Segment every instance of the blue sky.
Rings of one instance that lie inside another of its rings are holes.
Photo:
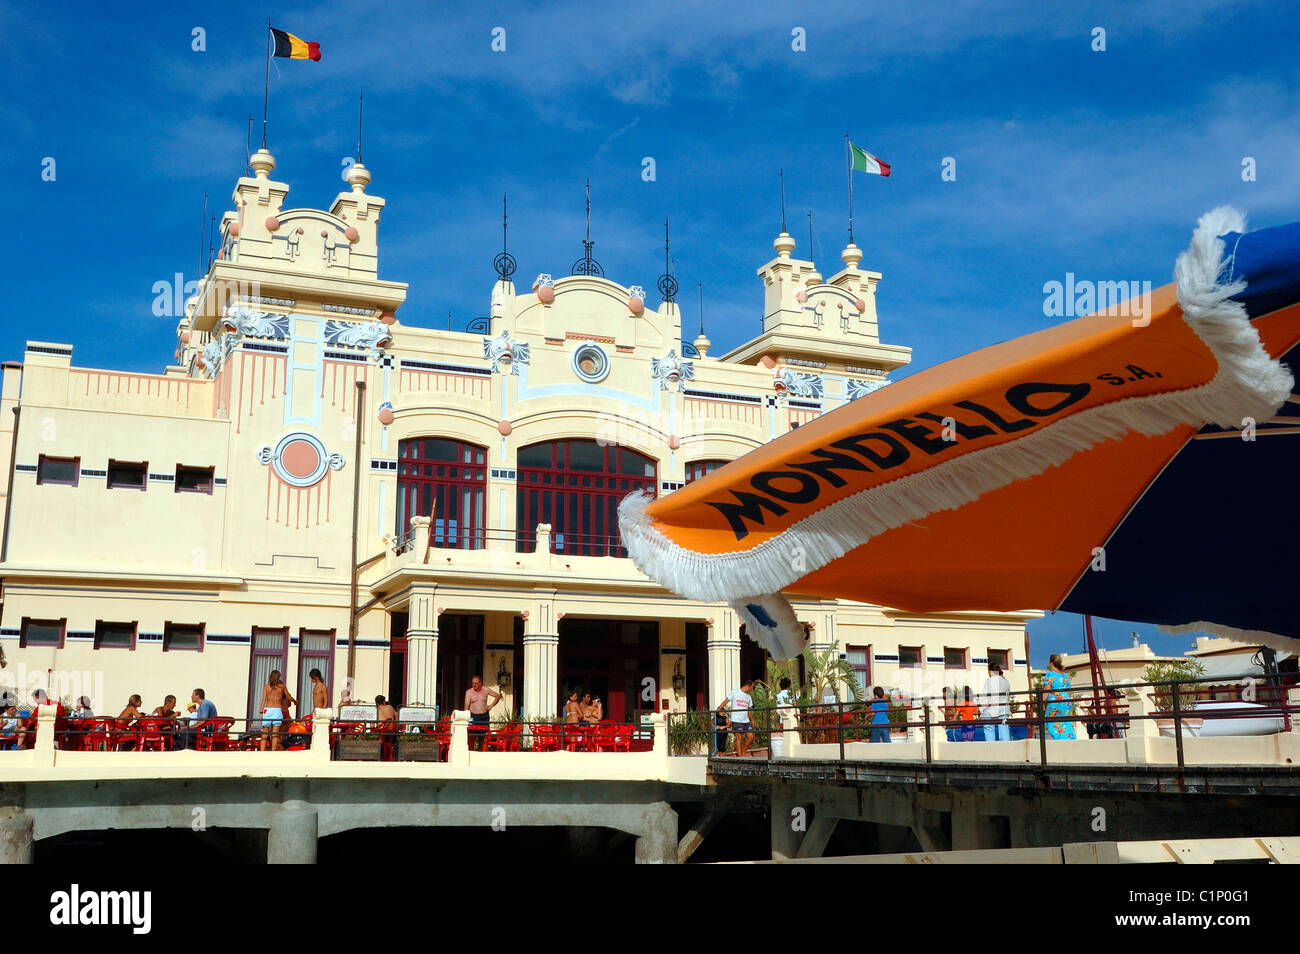
[[[563,274],[582,252],[584,178],[592,179],[594,253],[613,280],[652,287],[663,267],[662,222],[670,215],[686,328],[695,325],[695,282],[704,282],[706,328],[721,352],[756,333],[763,299],[754,269],[769,258],[779,223],[777,167],[785,167],[789,229],[807,255],[807,210],[814,221],[813,258],[830,275],[847,236],[843,132],[893,165],[893,177],[855,179],[856,235],[867,267],[884,273],[877,298],[883,340],[914,347],[913,370],[1043,327],[1043,282],[1077,277],[1165,283],[1198,215],[1225,201],[1245,208],[1256,227],[1297,219],[1294,174],[1300,163],[1293,9],[1288,5],[1194,0],[1053,4],[984,1],[941,3],[671,3],[428,4],[280,4],[270,11],[277,27],[322,44],[321,63],[277,60],[272,72],[270,142],[293,205],[325,207],[342,187],[343,160],[355,156],[357,92],[366,91],[365,162],[375,177],[369,191],[389,199],[381,227],[381,277],[410,282],[405,324],[464,323],[487,310],[503,191],[511,194],[510,242],[523,284],[542,271]],[[197,271],[203,192],[218,219],[243,168],[247,115],[261,113],[266,5],[0,4],[0,45],[7,71],[0,109],[9,142],[0,161],[11,206],[5,256],[8,319],[0,327],[0,357],[18,360],[27,338],[73,343],[76,364],[157,371],[171,359],[175,319],[153,316],[154,283]],[[1062,614],[1033,625],[1034,663],[1082,644],[1080,619]],[[1129,624],[1101,623],[1103,644],[1128,645]],[[506,52],[491,51],[492,28],[505,27]],[[956,159],[957,181],[941,180],[943,157]],[[1257,181],[1242,182],[1242,158],[1255,159]],[[655,158],[656,181],[642,181],[643,158]],[[41,181],[45,157],[55,159],[55,181]],[[793,29],[806,31],[806,51],[792,50]],[[193,29],[205,30],[205,51],[192,50]],[[1105,52],[1091,49],[1096,28],[1105,29]],[[1189,641],[1156,637],[1162,652]]]

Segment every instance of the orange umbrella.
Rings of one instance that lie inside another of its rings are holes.
[[[1250,526],[1235,538],[1208,507],[1248,508],[1242,499],[1214,499],[1214,488],[1229,483],[1257,486],[1278,476],[1273,452],[1250,440],[1291,396],[1293,377],[1278,359],[1300,342],[1300,225],[1247,233],[1241,214],[1220,208],[1201,218],[1189,248],[1177,259],[1174,283],[1133,301],[955,359],[902,380],[833,411],[658,500],[639,494],[624,499],[619,515],[623,539],[632,559],[647,575],[687,598],[732,603],[754,638],[778,659],[796,655],[806,643],[805,631],[782,592],[857,600],[918,612],[1058,608],[1226,631],[1261,629],[1296,636],[1297,602],[1291,585],[1264,599],[1273,615],[1249,610],[1258,595],[1234,594],[1246,612],[1231,612],[1195,592],[1206,588],[1183,565],[1196,556],[1214,565],[1236,567],[1259,533]],[[1141,540],[1120,542],[1127,521],[1145,513],[1154,527],[1201,544],[1171,556],[1178,567],[1153,568]],[[1196,486],[1161,489],[1167,475],[1187,469],[1209,481],[1211,499],[1189,499]],[[1296,546],[1282,547],[1282,572],[1294,580]],[[1093,590],[1081,606],[1075,598],[1086,575]],[[1249,440],[1208,440],[1206,435],[1237,437],[1244,427]]]

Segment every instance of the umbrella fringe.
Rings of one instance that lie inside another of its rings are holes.
[[[1179,256],[1175,269],[1178,298],[1184,317],[1220,363],[1214,379],[1203,385],[1181,391],[1125,399],[1079,412],[1020,439],[971,452],[928,469],[872,487],[838,501],[747,550],[708,554],[684,548],[659,531],[648,513],[652,495],[634,494],[622,500],[619,517],[623,540],[634,563],[651,578],[684,597],[707,602],[728,601],[738,609],[763,599],[755,594],[778,594],[801,578],[865,544],[870,538],[938,511],[956,509],[1010,483],[1058,466],[1079,452],[1133,431],[1153,437],[1181,426],[1201,426],[1208,421],[1225,426],[1243,426],[1245,418],[1268,420],[1288,397],[1294,382],[1289,371],[1266,353],[1243,305],[1230,299],[1245,288],[1244,281],[1220,284],[1224,269],[1222,232],[1245,229],[1244,217],[1225,206],[1202,215],[1188,250]],[[797,636],[783,627],[774,637],[788,643]]]
[[[1175,625],[1156,624],[1160,630],[1171,635],[1207,635],[1229,639],[1243,643],[1264,645],[1276,650],[1292,654],[1300,653],[1300,639],[1262,630],[1245,630],[1222,624],[1205,621],[1199,621],[1185,624]]]

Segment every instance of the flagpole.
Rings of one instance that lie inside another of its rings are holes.
[[[853,212],[852,189],[852,176],[853,166],[852,149],[849,138],[848,131],[845,135],[846,149],[846,155],[848,162],[848,197],[849,219],[849,244],[852,245],[854,241],[853,234]]]
[[[267,47],[265,69],[263,134],[261,146],[262,150],[266,148],[267,130],[267,113],[269,97],[269,71],[271,55],[271,21],[268,16],[266,40],[267,38]]]

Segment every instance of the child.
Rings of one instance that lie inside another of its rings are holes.
[[[889,725],[889,703],[885,696],[884,688],[876,686],[872,689],[873,695],[870,706],[872,712],[871,733],[870,741],[874,743],[881,742],[887,743],[891,741]]]

